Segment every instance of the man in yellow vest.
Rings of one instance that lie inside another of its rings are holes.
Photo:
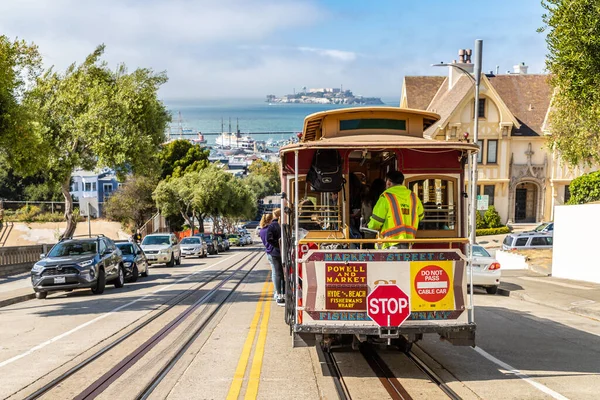
[[[403,185],[404,181],[404,175],[399,171],[390,171],[386,176],[386,189],[379,198],[373,210],[373,213],[368,224],[369,229],[379,230],[382,237],[388,239],[415,239],[419,222],[424,218],[424,211],[422,203],[416,194]],[[395,243],[384,243],[382,247],[387,248],[393,247],[398,248],[409,248],[408,243],[393,244]]]

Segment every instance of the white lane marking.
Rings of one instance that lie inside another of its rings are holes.
[[[591,290],[594,288],[583,286],[570,284],[561,282],[557,282],[551,281],[547,279],[531,277],[521,277],[517,278],[520,279],[538,282],[546,284],[548,284],[570,288],[582,290]]]
[[[448,282],[446,281],[442,281],[444,282],[417,282],[417,289],[440,288],[447,288],[448,286]]]
[[[474,350],[487,359],[498,365],[509,373],[517,376],[525,381],[537,389],[555,399],[562,400],[568,400],[568,398],[531,379],[528,375],[522,373],[518,370],[508,364],[507,364],[488,353],[479,347],[475,347]]]
[[[169,285],[161,288],[112,310],[107,313],[95,318],[68,331],[62,334],[48,340],[34,347],[23,353],[6,360],[0,363],[0,368],[3,367],[51,344],[78,331],[103,319],[146,298],[169,288],[187,279],[200,272],[202,272],[220,264],[236,256],[237,254],[231,256],[203,269],[196,271],[193,273],[184,277]]]
[[[570,303],[571,306],[578,306],[594,304],[596,302],[592,300],[581,300],[583,301],[578,301]]]

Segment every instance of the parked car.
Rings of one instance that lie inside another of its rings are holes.
[[[228,237],[228,239],[230,243],[231,246],[241,246],[242,244],[240,241],[240,236],[236,234],[230,234]]]
[[[52,247],[48,254],[42,254],[39,261],[35,263],[31,271],[32,285],[37,299],[44,299],[50,291],[68,291],[81,288],[90,288],[95,295],[103,293],[106,283],[112,283],[117,288],[123,287],[125,280],[124,267],[121,252],[112,240],[101,235],[90,238],[70,238],[62,240]]]
[[[515,233],[507,235],[504,240],[502,246],[503,250],[532,249],[552,248],[553,242],[553,233],[549,232],[544,233],[532,232],[522,232],[520,233]]]
[[[133,282],[136,282],[139,276],[147,277],[149,273],[149,265],[146,256],[137,243],[125,241],[119,241],[115,244],[122,254],[126,280]]]
[[[496,294],[500,283],[501,271],[501,267],[497,260],[491,256],[487,250],[483,246],[476,245],[473,248],[474,263],[473,261],[473,287],[483,287],[488,294]],[[467,282],[470,282],[470,269],[467,267]]]
[[[208,254],[213,255],[217,255],[218,253],[218,247],[209,234],[197,234],[193,236],[202,238],[205,243],[206,243],[207,247]]]
[[[260,223],[260,221],[256,220],[255,221],[251,221],[242,226],[244,227],[242,228],[249,229],[255,229]]]
[[[219,236],[214,234],[210,234],[211,238],[215,244],[217,248],[218,252],[223,252],[225,251],[225,247],[222,238]]]
[[[532,231],[530,232],[547,233],[552,233],[553,235],[553,227],[554,223],[552,222],[544,222],[546,223],[542,223],[539,225]]]
[[[253,240],[251,235],[248,233],[247,233],[244,235],[246,242],[247,245],[251,245],[253,244]]]
[[[228,239],[228,235],[224,234],[218,234],[218,236],[222,239],[225,251],[231,250],[230,249],[230,243]]]
[[[152,234],[145,236],[141,244],[141,247],[145,254],[150,265],[155,264],[166,264],[167,267],[173,267],[175,264],[180,266],[181,258],[181,252],[177,237],[173,234],[161,233],[159,234]]]
[[[206,243],[203,238],[196,236],[191,237],[187,237],[182,239],[180,243],[181,251],[183,257],[189,257],[196,256],[202,258],[208,256],[208,248]]]

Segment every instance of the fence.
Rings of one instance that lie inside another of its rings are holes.
[[[34,263],[40,259],[40,254],[46,254],[51,247],[51,245],[45,244],[40,245],[22,246],[13,246],[0,248],[0,276],[4,276],[29,271]]]
[[[149,234],[156,233],[170,232],[169,226],[166,220],[160,213],[156,213],[153,217],[148,220],[140,229],[140,233],[142,237],[144,237]]]

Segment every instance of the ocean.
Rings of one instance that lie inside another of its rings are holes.
[[[275,103],[271,105],[263,100],[256,99],[230,100],[220,99],[216,100],[179,101],[164,102],[172,114],[171,133],[172,137],[179,137],[178,117],[181,112],[182,125],[183,129],[191,129],[194,134],[185,138],[196,137],[196,132],[209,133],[218,133],[222,131],[221,125],[223,121],[223,131],[235,131],[238,123],[240,131],[244,134],[249,133],[257,133],[252,137],[256,140],[266,140],[270,138],[276,141],[290,138],[290,134],[268,135],[260,132],[302,132],[304,118],[308,115],[317,112],[345,107],[341,105],[303,104],[287,104]],[[386,106],[398,106],[400,99],[382,99]],[[207,135],[208,145],[215,144],[216,135]],[[228,127],[231,120],[231,129]]]

